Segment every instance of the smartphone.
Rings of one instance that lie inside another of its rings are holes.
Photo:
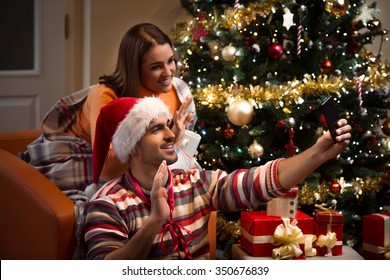
[[[337,129],[337,125],[336,124],[339,119],[339,115],[336,106],[332,97],[333,96],[329,96],[322,104],[322,110],[329,130],[332,138],[335,144],[337,142],[336,139],[335,130]]]

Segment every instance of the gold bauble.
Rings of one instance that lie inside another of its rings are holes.
[[[258,144],[256,140],[249,146],[248,153],[252,158],[256,158],[261,157],[264,153],[264,148],[259,144]]]
[[[236,48],[234,46],[228,45],[223,48],[221,53],[222,57],[225,61],[233,61],[235,58]]]
[[[390,119],[386,120],[384,123],[383,121],[382,127],[382,131],[386,136],[390,136]]]
[[[337,18],[341,17],[341,16],[345,15],[348,10],[349,6],[349,1],[347,0],[326,0],[325,3],[325,9],[328,13]]]
[[[252,104],[246,100],[240,99],[236,100],[230,104],[227,110],[227,115],[230,122],[238,126],[242,126],[248,124],[251,120],[253,116],[253,112],[254,112]]]

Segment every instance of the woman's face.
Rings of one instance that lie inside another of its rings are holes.
[[[163,45],[158,45],[152,48],[144,55],[143,60],[141,67],[141,74],[140,76],[141,84],[150,90],[160,93],[160,92],[165,93],[170,91],[172,87],[172,79],[176,70],[176,63],[175,63],[173,51],[169,44],[165,44]]]

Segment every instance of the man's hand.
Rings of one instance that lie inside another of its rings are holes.
[[[351,137],[351,127],[348,123],[346,119],[339,119],[336,124],[337,127],[335,131],[335,135],[336,143],[333,142],[328,130],[323,136],[318,139],[316,144],[317,152],[322,155],[326,157],[326,159],[331,159],[337,157],[340,153],[344,151],[347,146],[349,145]]]
[[[165,222],[169,218],[170,212],[169,206],[167,200],[168,194],[167,196],[167,191],[164,185],[167,180],[168,176],[168,171],[165,159],[159,167],[159,168],[155,175],[153,184],[151,192],[151,212],[150,216],[158,220],[158,221]]]

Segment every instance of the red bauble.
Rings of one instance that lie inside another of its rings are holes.
[[[323,73],[327,73],[331,71],[333,66],[331,61],[327,58],[323,60],[320,65],[320,68]]]
[[[341,189],[341,186],[339,182],[335,181],[334,181],[330,184],[329,188],[330,192],[334,194],[336,194],[340,193]]]
[[[224,132],[225,138],[230,139],[234,137],[235,135],[235,130],[229,126],[224,130]]]
[[[278,120],[275,126],[277,129],[284,129],[286,126],[286,124],[284,120],[280,119],[281,120]]]
[[[279,59],[283,56],[284,52],[282,45],[278,43],[272,43],[267,46],[267,56],[275,60]]]

